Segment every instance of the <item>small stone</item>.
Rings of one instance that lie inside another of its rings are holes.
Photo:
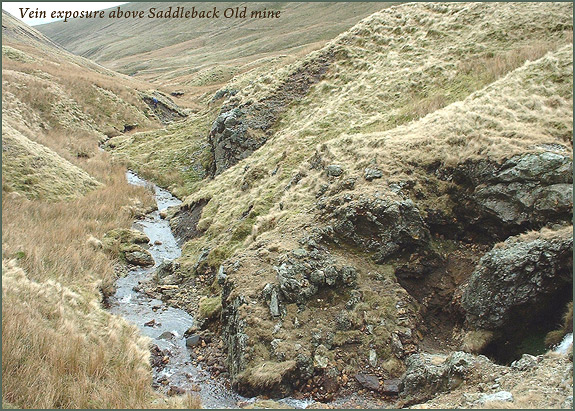
[[[299,258],[306,257],[308,253],[307,252],[305,249],[299,248],[298,249],[294,249],[292,252],[294,256],[299,257]]]
[[[226,273],[225,275],[224,267],[225,266],[221,265],[218,270],[216,277],[217,281],[219,285],[223,285],[227,277]]]
[[[168,331],[164,332],[156,338],[159,339],[172,339],[174,336],[175,335]]]
[[[513,402],[514,400],[513,396],[510,392],[506,391],[501,391],[491,394],[485,394],[483,395],[477,400],[478,404],[482,405],[488,402],[495,402],[493,401],[502,402]]]
[[[328,165],[326,168],[326,172],[328,176],[338,177],[339,176],[343,173],[343,168],[339,165]]]
[[[186,339],[186,346],[189,347],[193,347],[197,346],[200,342],[200,336],[196,334],[194,334],[187,338]]]
[[[377,354],[375,350],[373,349],[371,349],[369,353],[369,362],[372,367],[376,367],[377,365]]]
[[[269,306],[270,312],[273,317],[279,317],[280,315],[279,303],[278,294],[275,288],[271,291],[271,296]]]
[[[163,244],[162,241],[158,240],[155,240],[154,243],[154,245],[161,245]]]
[[[368,181],[373,181],[371,180],[382,178],[383,175],[381,171],[377,169],[371,168],[366,168],[364,171],[364,178]]]
[[[532,355],[528,354],[523,354],[523,355],[520,359],[513,362],[512,361],[511,368],[513,369],[521,371],[525,371],[530,369],[536,366],[538,362],[538,358]]]
[[[400,390],[400,386],[401,380],[399,379],[387,379],[389,380],[384,380],[383,383],[381,390],[383,394],[390,395],[398,395]]]
[[[378,391],[379,389],[379,381],[377,377],[373,375],[371,375],[359,373],[359,374],[355,375],[355,378],[358,382],[360,384],[364,387],[372,391]]]
[[[183,389],[179,387],[175,386],[170,386],[167,393],[168,396],[182,395],[186,393],[187,392]]]
[[[150,327],[154,327],[156,324],[156,323],[155,319],[153,319],[149,321],[145,323],[144,322],[144,326]]]

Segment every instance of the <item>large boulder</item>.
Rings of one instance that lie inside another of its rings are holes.
[[[402,379],[400,397],[407,403],[413,403],[426,401],[432,398],[439,393],[452,390],[461,385],[465,380],[471,376],[474,371],[482,366],[486,366],[491,364],[489,360],[483,356],[476,356],[468,353],[460,352],[453,352],[447,357],[422,353],[414,354],[407,358],[406,363],[406,371]]]
[[[463,295],[462,305],[466,312],[466,318],[471,327],[492,330],[500,330],[505,327],[520,324],[522,328],[557,304],[558,299],[565,299],[565,293],[572,289],[572,275],[573,263],[572,256],[573,244],[572,225],[556,231],[549,230],[513,237],[496,246],[482,258],[472,275]]]
[[[122,247],[121,251],[123,254],[127,263],[134,265],[141,266],[147,266],[154,265],[154,260],[150,252],[140,246],[135,244],[132,244],[127,246]]]

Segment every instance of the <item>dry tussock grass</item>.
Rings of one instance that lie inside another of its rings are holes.
[[[32,198],[41,198],[54,200],[75,198],[89,191],[94,189],[100,185],[90,174],[69,162],[48,148],[30,140],[10,126],[7,122],[3,121],[2,126],[2,141],[3,151],[2,155],[3,191],[20,191]]]
[[[28,200],[24,198],[11,198],[7,195],[3,200],[3,235],[4,251],[7,256],[14,256],[22,251],[21,266],[37,281],[53,279],[69,284],[74,283],[84,286],[94,281],[99,281],[107,290],[114,278],[110,260],[103,253],[96,253],[86,245],[86,240],[91,236],[101,238],[105,232],[118,227],[129,227],[134,216],[126,206],[138,202],[142,204],[151,205],[153,201],[146,188],[130,186],[126,183],[124,166],[111,164],[107,154],[101,153],[95,157],[86,161],[82,166],[102,182],[104,186],[72,201],[49,202],[42,200]]]
[[[3,260],[2,337],[2,385],[3,397],[11,403],[28,408],[145,408],[153,397],[150,386],[151,376],[147,361],[149,354],[146,348],[147,343],[138,333],[136,329],[125,322],[108,314],[98,306],[97,300],[82,295],[52,280],[37,282],[27,277],[23,270],[16,267],[13,262],[5,265]]]
[[[332,50],[335,59],[323,80],[312,88],[304,98],[291,106],[275,126],[276,133],[264,146],[234,167],[219,175],[185,200],[188,205],[202,198],[211,198],[201,217],[211,223],[202,239],[191,241],[184,252],[192,261],[204,247],[212,248],[214,255],[229,256],[250,242],[243,242],[258,218],[285,211],[274,223],[276,227],[261,236],[271,239],[293,222],[309,221],[316,201],[315,194],[324,178],[319,171],[310,171],[309,161],[317,150],[324,164],[340,164],[346,171],[345,177],[358,177],[357,187],[363,186],[363,169],[374,164],[385,173],[381,181],[391,182],[404,179],[418,179],[412,172],[434,162],[448,166],[469,159],[488,158],[499,159],[531,149],[538,143],[558,143],[569,148],[572,137],[572,46],[564,46],[572,17],[572,4],[521,4],[454,3],[445,5],[409,4],[393,7],[371,16],[302,61],[265,75],[250,83],[249,78],[240,76],[230,84],[246,85],[232,100],[241,103],[263,100],[277,91],[290,74],[313,62],[317,55]],[[265,177],[247,189],[240,189],[248,171],[260,169]],[[560,50],[523,67],[516,67],[554,48]],[[306,175],[292,189],[285,189],[298,172]],[[482,59],[487,57],[501,62],[495,69]],[[555,29],[559,22],[565,22],[565,31]],[[475,62],[467,67],[459,65],[461,61]]]
[[[34,44],[34,29],[24,28],[18,32],[32,35],[31,46],[17,42],[11,47],[3,47],[3,110],[2,283],[2,381],[3,403],[23,408],[199,408],[197,397],[163,398],[152,389],[148,344],[135,327],[105,311],[100,304],[102,296],[113,292],[115,277],[112,257],[104,253],[97,245],[104,234],[111,229],[130,226],[137,211],[151,207],[154,202],[150,192],[145,188],[130,186],[125,179],[126,168],[96,147],[102,131],[110,127],[122,127],[124,122],[154,125],[143,114],[144,107],[132,81],[85,60],[44,44],[40,49]]]

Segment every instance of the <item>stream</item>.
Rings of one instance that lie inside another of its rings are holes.
[[[145,283],[153,277],[156,270],[163,261],[173,260],[181,256],[181,250],[172,233],[168,222],[160,217],[160,211],[172,206],[180,205],[181,201],[166,191],[128,171],[126,175],[129,184],[148,187],[154,190],[158,210],[148,214],[145,218],[134,222],[132,228],[145,233],[150,239],[149,250],[155,261],[154,266],[145,268],[139,267],[131,268],[126,276],[118,279],[116,283],[116,292],[109,300],[111,313],[122,316],[128,321],[138,326],[142,334],[148,336],[161,350],[169,352],[169,361],[161,371],[154,370],[154,382],[167,379],[169,386],[174,386],[189,392],[195,392],[200,396],[203,408],[238,408],[238,403],[249,403],[255,401],[255,398],[245,398],[236,393],[221,379],[213,379],[210,374],[199,366],[192,365],[189,350],[186,346],[184,334],[194,323],[193,317],[183,310],[172,307],[139,291],[141,283]],[[287,398],[279,401],[296,408],[305,408],[313,401],[303,401]],[[144,325],[152,320],[156,321],[152,327]]]

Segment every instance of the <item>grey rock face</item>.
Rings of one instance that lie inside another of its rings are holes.
[[[352,243],[369,252],[374,252],[376,262],[380,262],[400,251],[414,251],[428,242],[430,235],[417,207],[411,200],[394,200],[382,198],[368,198],[363,196],[342,204],[336,199],[327,206],[327,211],[331,212],[334,221],[333,228],[334,233],[343,241]]]
[[[543,312],[553,301],[555,295],[566,288],[572,288],[572,262],[573,239],[571,231],[563,229],[555,235],[549,235],[527,241],[521,241],[516,237],[509,238],[499,247],[495,247],[482,258],[473,274],[463,295],[462,305],[465,310],[468,323],[477,328],[492,330],[501,329],[507,325],[516,325],[517,321],[523,325],[527,325],[531,318],[538,312]]]
[[[265,143],[266,139],[259,136],[250,130],[251,121],[245,119],[245,112],[239,108],[234,108],[230,110],[222,112],[216,119],[213,124],[209,136],[209,141],[211,145],[214,156],[214,160],[213,171],[215,175],[219,174],[225,170],[251,154]]]
[[[464,164],[453,172],[454,181],[467,188],[470,192],[455,200],[460,205],[456,210],[461,220],[491,234],[501,237],[516,234],[526,229],[537,229],[550,222],[570,221],[572,215],[573,177],[572,179],[573,165],[572,160],[569,156],[552,152],[539,152],[526,154],[513,157],[501,165],[486,161]]]

